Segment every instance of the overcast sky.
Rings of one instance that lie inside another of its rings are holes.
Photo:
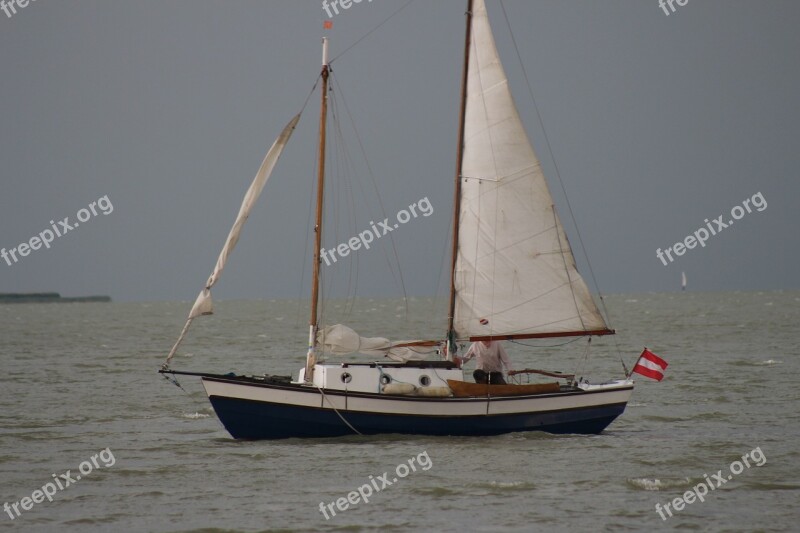
[[[402,6],[406,0],[363,1],[333,16],[334,29],[323,31],[324,12],[318,0],[101,0],[38,0],[9,17],[0,11],[0,248],[13,249],[67,217],[74,223],[79,210],[107,195],[114,212],[92,216],[51,244],[9,264],[0,258],[0,292],[58,291],[66,295],[109,294],[116,300],[193,300],[211,271],[246,190],[270,144],[307,98],[320,69],[320,37],[329,34],[334,57]],[[600,288],[606,293],[677,290],[684,270],[692,291],[797,288],[800,169],[800,4],[795,0],[691,0],[668,17],[655,0],[505,0],[505,8],[542,117],[539,123],[499,2],[488,1],[489,14],[519,110],[544,167],[582,272],[589,278],[554,169],[554,156]],[[426,196],[434,214],[413,219],[379,242],[328,269],[328,293],[342,295],[355,285],[360,296],[402,294],[388,269],[396,253],[408,295],[444,294],[443,262],[450,226],[465,0],[417,0],[333,63],[342,136],[330,135],[331,162],[328,248],[367,228],[380,212],[375,186],[387,217]],[[319,93],[308,102],[297,130],[276,169],[214,294],[218,299],[295,297],[309,293],[310,247],[306,242],[315,165]],[[753,211],[665,267],[655,255],[721,215],[727,224],[732,208],[760,192],[768,207]],[[375,179],[374,187],[365,165],[360,140]],[[357,134],[350,127],[345,101],[354,120]],[[550,139],[552,154],[546,148],[542,126]]]

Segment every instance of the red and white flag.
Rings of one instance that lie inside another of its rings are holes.
[[[645,348],[637,361],[632,372],[637,373],[654,380],[661,381],[664,376],[664,372],[668,365],[667,362]]]

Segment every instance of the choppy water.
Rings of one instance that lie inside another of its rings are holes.
[[[0,421],[0,502],[16,503],[69,469],[74,479],[82,462],[108,447],[115,462],[99,460],[87,475],[12,520],[5,511],[0,516],[0,530],[39,531],[555,531],[566,530],[638,531],[662,528],[709,531],[797,531],[800,499],[800,405],[797,384],[800,292],[617,295],[607,298],[620,347],[629,365],[645,344],[670,362],[665,381],[658,383],[639,378],[629,409],[600,436],[555,436],[533,433],[484,438],[454,438],[402,436],[352,437],[314,441],[232,441],[215,417],[197,379],[181,379],[187,394],[155,374],[181,327],[189,303],[127,304],[61,304],[0,306]],[[173,367],[188,370],[296,374],[304,359],[305,312],[293,302],[220,302],[216,316],[198,320]],[[403,320],[403,303],[396,300],[358,300],[346,321],[364,334],[401,337],[436,333],[442,324],[433,320],[441,306],[422,299],[410,302],[411,319]],[[663,522],[655,510],[696,485],[758,446],[767,463],[748,469]],[[319,509],[320,502],[331,503],[387,472],[391,481],[398,465],[412,458],[431,458],[428,470],[419,469],[327,521]],[[584,345],[575,343],[559,349],[507,346],[516,364],[574,371]],[[585,374],[600,379],[620,376],[613,340],[597,340]],[[347,305],[329,306],[331,318],[346,311]]]

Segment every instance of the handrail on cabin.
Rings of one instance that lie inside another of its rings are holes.
[[[512,376],[520,374],[528,374],[532,373],[544,375],[550,377],[569,379],[574,379],[575,375],[573,374],[566,374],[559,371],[548,371],[536,369],[524,369],[520,370],[512,370],[508,372],[508,376]]]

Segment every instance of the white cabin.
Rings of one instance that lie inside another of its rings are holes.
[[[464,381],[463,370],[456,368],[450,368],[453,364],[441,364],[444,362],[417,362],[413,365],[396,363],[372,362],[370,363],[324,363],[315,365],[313,385],[322,389],[372,393],[402,394],[428,396],[449,396],[448,380]],[[297,382],[303,383],[305,375],[305,368],[300,370]]]

